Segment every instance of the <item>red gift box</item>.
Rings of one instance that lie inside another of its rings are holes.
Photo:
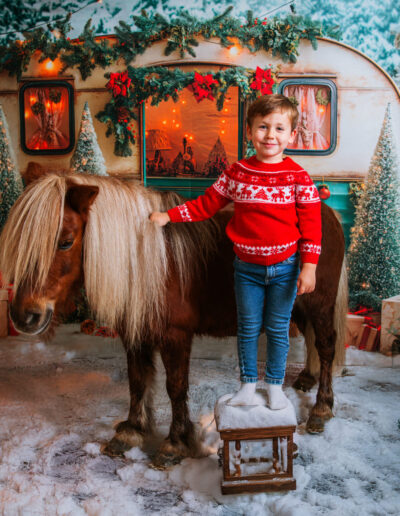
[[[381,330],[380,327],[375,327],[368,324],[364,324],[356,342],[356,348],[361,349],[368,351],[375,351],[379,350],[380,340],[380,334]]]

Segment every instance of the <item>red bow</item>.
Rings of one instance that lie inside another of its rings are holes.
[[[253,90],[261,90],[261,94],[272,94],[273,90],[272,88],[274,81],[271,75],[271,69],[264,70],[257,66],[256,70],[255,77],[253,81],[250,86]]]
[[[206,98],[211,100],[215,100],[211,89],[213,84],[218,84],[217,80],[213,79],[212,74],[208,74],[204,76],[196,72],[195,73],[194,78],[194,82],[187,87],[193,92],[197,102],[199,102]]]
[[[110,73],[110,79],[106,86],[107,88],[112,90],[113,96],[116,97],[120,95],[127,96],[128,89],[131,83],[131,80],[128,75],[128,72],[124,72],[122,73]]]

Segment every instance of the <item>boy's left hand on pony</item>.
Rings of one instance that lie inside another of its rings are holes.
[[[314,291],[316,283],[316,264],[308,263],[303,263],[297,282],[297,295],[301,295],[306,293],[310,293]]]
[[[170,218],[167,212],[153,212],[149,217],[150,221],[151,221],[161,227],[166,225],[169,221],[170,223]]]

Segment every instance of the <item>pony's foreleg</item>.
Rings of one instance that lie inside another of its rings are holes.
[[[127,349],[127,363],[130,394],[130,406],[128,419],[119,423],[115,428],[116,432],[114,436],[108,444],[104,447],[103,452],[111,456],[121,455],[126,451],[135,446],[142,446],[145,435],[151,432],[153,424],[151,390],[152,382],[155,370],[154,365],[154,355],[152,347],[142,342],[141,345],[133,349]]]
[[[171,401],[172,413],[172,419],[169,434],[167,438],[161,446],[153,462],[154,466],[163,467],[178,463],[184,458],[190,456],[198,456],[198,447],[194,425],[190,419],[187,402],[190,354],[193,334],[180,329],[173,329],[168,332],[168,336],[160,346],[161,357],[166,371],[166,388]]]
[[[323,433],[325,421],[333,417],[332,411],[334,400],[332,385],[332,368],[335,352],[336,332],[333,327],[333,309],[332,314],[328,314],[328,317],[317,321],[313,321],[313,325],[316,337],[315,344],[320,360],[320,371],[319,386],[317,394],[316,403],[312,409],[310,416],[307,422],[307,430],[311,433]]]

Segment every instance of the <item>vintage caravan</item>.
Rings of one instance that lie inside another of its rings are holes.
[[[67,68],[60,74],[61,64],[59,59],[40,61],[41,54],[37,51],[18,81],[4,70],[0,76],[0,100],[9,128],[10,138],[22,176],[30,160],[39,163],[47,169],[69,168],[80,126],[83,108],[87,101],[92,116],[94,128],[109,174],[132,180],[142,180],[145,185],[163,189],[173,189],[189,197],[196,196],[212,183],[225,166],[245,155],[245,102],[238,82],[227,90],[222,107],[208,94],[201,102],[193,86],[171,90],[168,75],[151,84],[154,73],[150,73],[146,85],[148,94],[147,99],[138,95],[133,109],[138,117],[134,120],[129,110],[120,109],[117,124],[112,124],[105,114],[117,95],[123,95],[123,75],[112,75],[121,89],[117,94],[105,73],[122,74],[128,69],[122,58],[105,68],[96,65],[84,81],[78,67]],[[390,102],[395,134],[400,134],[400,92],[393,80],[379,65],[356,49],[334,40],[318,37],[318,48],[314,49],[308,39],[300,40],[297,62],[284,62],[280,56],[263,50],[251,51],[234,38],[230,39],[230,46],[224,47],[217,38],[199,37],[194,56],[175,51],[165,55],[166,41],[156,41],[145,49],[131,64],[130,75],[151,68],[182,72],[182,77],[173,76],[175,81],[184,81],[183,75],[195,71],[212,81],[216,73],[243,68],[254,74],[253,82],[257,81],[256,70],[262,75],[258,79],[265,84],[273,77],[275,90],[288,95],[298,107],[300,114],[296,140],[287,151],[307,170],[316,182],[328,184],[331,195],[327,202],[341,213],[347,240],[353,219],[353,208],[348,195],[349,183],[365,179],[378,138],[386,109]],[[119,44],[115,36],[96,39],[110,46]],[[160,96],[157,105],[152,104],[152,94]],[[199,85],[201,91],[211,91],[207,84]],[[173,93],[159,95],[163,88]],[[123,141],[118,151],[118,133]],[[51,130],[50,140],[42,131]],[[135,95],[135,81],[129,87]]]

